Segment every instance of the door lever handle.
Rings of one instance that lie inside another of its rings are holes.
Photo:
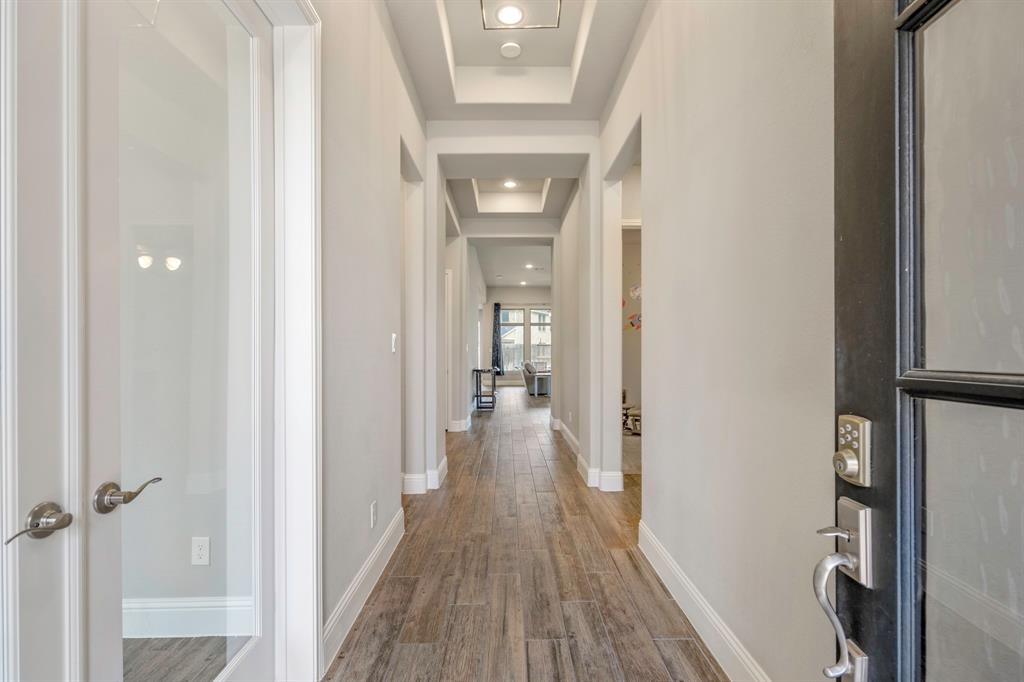
[[[45,502],[35,506],[26,517],[25,528],[4,541],[5,546],[22,535],[28,534],[32,539],[41,539],[47,537],[55,531],[69,527],[73,522],[73,514],[64,512],[59,504],[52,502]]]
[[[829,526],[817,530],[816,533],[823,536],[830,537],[838,537],[847,542],[850,542],[855,532],[847,529],[836,526]]]
[[[147,481],[134,491],[123,491],[116,482],[106,482],[100,485],[94,493],[93,502],[94,509],[101,514],[111,513],[117,506],[130,503],[135,499],[151,484],[162,481],[162,477],[156,477]]]
[[[827,589],[828,578],[833,571],[841,566],[854,570],[857,564],[857,557],[847,553],[832,553],[823,558],[815,567],[813,577],[813,586],[815,595],[834,630],[839,644],[839,658],[836,664],[823,668],[823,674],[829,678],[839,678],[851,670],[848,644],[844,629],[834,608],[828,600]]]

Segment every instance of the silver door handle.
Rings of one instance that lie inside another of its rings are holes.
[[[147,481],[134,491],[123,491],[116,482],[106,482],[100,485],[94,493],[93,502],[94,509],[101,514],[111,513],[117,506],[130,503],[144,491],[148,485],[162,481],[162,477],[156,477]]]
[[[833,553],[824,557],[815,567],[813,577],[813,587],[816,598],[823,609],[835,632],[839,645],[839,659],[835,665],[824,667],[823,674],[829,678],[839,678],[851,670],[848,644],[844,629],[833,606],[829,602],[827,592],[827,585],[830,574],[836,569],[841,566],[854,570],[857,564],[857,558],[847,553]]]
[[[5,546],[22,535],[28,534],[32,539],[41,539],[47,537],[55,531],[66,528],[71,525],[74,516],[70,513],[64,512],[59,504],[52,502],[44,502],[35,506],[26,517],[25,528],[4,541]]]

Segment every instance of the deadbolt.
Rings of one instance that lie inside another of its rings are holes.
[[[870,487],[871,421],[857,415],[843,414],[837,418],[837,449],[832,458],[833,467],[837,475],[852,484],[863,487]]]
[[[835,453],[833,457],[833,465],[837,474],[845,478],[851,477],[856,478],[859,473],[859,460],[856,455],[852,450],[844,449]]]

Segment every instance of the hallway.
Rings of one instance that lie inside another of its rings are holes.
[[[406,533],[325,678],[330,682],[345,680],[500,680],[680,680],[709,682],[727,679],[636,546],[640,507],[639,476],[628,476],[623,493],[603,493],[586,487],[576,470],[575,457],[565,439],[550,427],[549,400],[529,397],[523,388],[501,388],[495,413],[475,413],[470,432],[447,434],[449,475],[440,489],[423,496],[405,496]]]

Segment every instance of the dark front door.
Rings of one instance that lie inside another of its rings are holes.
[[[851,661],[867,660],[858,679],[951,681],[1024,680],[1024,3],[1020,0],[932,0],[904,1],[842,0],[835,2],[836,394],[837,426],[836,528],[823,530],[837,536],[837,554],[819,567],[818,579],[837,567],[836,595],[843,636],[852,642]]]

